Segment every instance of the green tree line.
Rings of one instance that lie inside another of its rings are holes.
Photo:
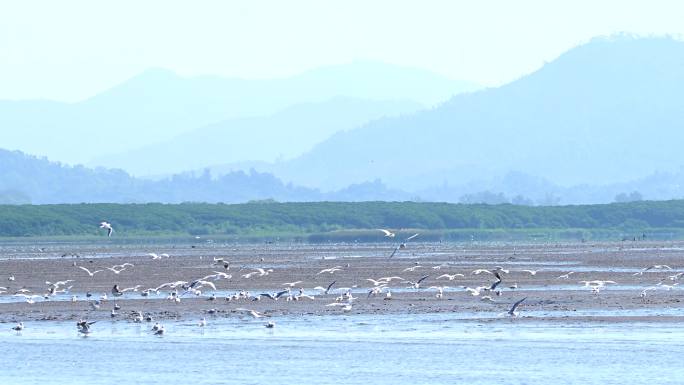
[[[385,228],[394,229],[423,229],[428,230],[473,229],[617,229],[684,228],[684,200],[648,201],[594,205],[532,207],[507,204],[498,205],[403,202],[328,202],[294,203],[258,202],[242,204],[216,204],[194,203],[172,204],[91,204],[35,205],[0,205],[0,236],[9,237],[77,235],[91,235],[102,234],[97,225],[102,221],[112,222],[117,235],[174,234],[180,235],[223,234],[253,234],[274,232],[311,233],[340,230]]]

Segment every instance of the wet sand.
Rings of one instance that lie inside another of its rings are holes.
[[[131,322],[130,313],[135,310],[150,314],[155,320],[194,319],[201,317],[244,317],[236,308],[249,308],[276,318],[283,315],[455,313],[472,322],[511,322],[504,314],[515,301],[527,297],[515,322],[542,320],[562,322],[668,322],[684,320],[683,292],[669,276],[684,270],[684,242],[638,242],[535,244],[461,243],[457,244],[411,243],[390,260],[393,244],[345,244],[329,245],[283,244],[242,245],[199,242],[195,245],[161,244],[115,245],[105,240],[100,244],[70,244],[56,243],[34,244],[0,244],[0,286],[8,287],[6,293],[0,294],[0,322],[39,320],[109,319],[114,302],[121,306],[116,320]],[[110,291],[116,283],[123,288],[142,285],[139,291],[173,281],[193,281],[215,271],[230,273],[233,278],[212,281],[217,287],[218,299],[207,300],[214,290],[205,286],[201,297],[186,293],[178,303],[166,299],[169,288],[143,298],[138,290],[114,299]],[[303,281],[293,289],[293,295],[301,287],[316,298],[293,301],[263,299],[256,301],[246,299],[227,301],[226,296],[246,289],[251,295],[282,290],[284,282]],[[13,294],[21,288],[42,296],[47,290],[46,281],[53,282],[72,278],[70,293],[29,304]],[[374,286],[365,279],[395,276],[414,281],[429,274],[419,289],[407,288],[408,284],[394,281],[390,284],[391,300],[386,300],[384,294],[367,298],[367,291]],[[471,274],[476,268],[493,270],[497,265],[508,271],[499,287],[501,296],[491,292],[473,296],[461,287],[489,286],[497,280],[490,274]],[[351,310],[346,312],[340,307],[325,306],[343,293],[342,288],[353,288],[355,299]],[[135,265],[117,275],[107,270],[90,277],[76,265],[94,270],[127,262]],[[613,280],[597,295],[579,281]],[[648,271],[639,276],[634,274],[651,265],[669,265],[673,270]],[[241,277],[257,268],[273,269],[268,275],[249,278]],[[105,293],[110,297],[98,310],[91,309],[90,303]],[[330,295],[321,295],[312,288],[327,285],[336,280]],[[464,274],[452,281],[437,278],[440,274]],[[436,297],[437,291],[428,287],[447,285],[442,298]],[[213,262],[216,257],[230,262],[229,270]],[[170,257],[154,261],[148,254],[168,253]],[[342,269],[332,274],[318,272],[336,266]],[[576,272],[565,279],[557,277],[572,271]],[[521,271],[542,269],[535,275]],[[669,290],[657,284],[661,283],[675,286]],[[493,302],[481,300],[484,295],[491,296]],[[642,290],[657,286],[641,297]],[[208,315],[208,309],[216,309],[216,314]]]

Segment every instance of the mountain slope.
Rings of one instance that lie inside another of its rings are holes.
[[[186,78],[165,70],[149,70],[113,88],[82,102],[70,104],[41,101],[0,101],[0,144],[5,148],[40,154],[69,163],[84,163],[103,154],[119,153],[167,140],[190,130],[232,118],[269,115],[295,104],[323,101],[338,96],[377,100],[412,100],[424,104],[433,104],[454,94],[475,88],[470,83],[449,80],[426,71],[383,64],[361,62],[309,71],[289,78],[261,80],[227,79],[209,76]]]
[[[271,162],[281,159],[289,159],[302,154],[337,132],[349,130],[375,119],[413,112],[421,108],[419,104],[407,101],[376,101],[338,97],[321,103],[309,103],[296,105],[272,115],[260,117],[232,119],[189,131],[170,140],[120,154],[109,155],[93,160],[92,164],[100,166],[121,168],[136,175],[149,175],[172,174],[177,172],[203,168],[208,165],[246,161],[266,161]]]
[[[338,192],[324,194],[317,190],[300,187],[284,183],[270,174],[251,171],[247,173],[240,171],[228,173],[218,178],[212,178],[208,171],[197,175],[189,174],[180,174],[158,181],[145,180],[132,177],[123,171],[100,168],[91,169],[80,166],[68,166],[14,151],[0,150],[0,204],[101,203],[139,203],[154,202],[169,203],[192,202],[214,202],[235,203],[268,199],[283,201],[366,200],[393,200],[408,199],[408,195],[399,191],[387,189],[380,181],[351,186]]]
[[[284,179],[306,186],[334,189],[353,183],[380,178],[391,186],[411,191],[446,182],[463,183],[472,178],[489,178],[515,170],[547,179],[560,185],[614,183],[642,177],[658,170],[674,170],[684,163],[684,153],[679,149],[684,136],[684,43],[667,38],[610,38],[598,39],[569,51],[537,71],[505,86],[456,96],[441,106],[406,117],[383,119],[354,130],[337,134],[297,159],[276,165],[269,169]]]

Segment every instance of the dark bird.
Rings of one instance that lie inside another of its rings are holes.
[[[336,282],[336,280],[334,281],[328,285],[324,293],[327,294],[328,294],[332,287]]]
[[[515,317],[519,314],[518,313],[516,310],[520,305],[521,303],[527,299],[527,297],[524,298],[514,303],[510,310],[508,311],[508,315],[510,315],[511,317]]]

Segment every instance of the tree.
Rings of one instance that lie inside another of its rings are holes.
[[[642,194],[637,191],[632,191],[632,192],[628,194],[624,193],[617,194],[614,199],[615,202],[620,203],[633,202],[640,201],[644,200]]]

